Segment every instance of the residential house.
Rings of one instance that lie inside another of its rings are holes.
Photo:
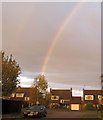
[[[20,86],[16,88],[11,95],[11,99],[18,99],[24,101],[29,101],[30,99],[30,88],[27,88],[21,87]]]
[[[57,89],[51,89],[50,87],[51,99],[51,105],[56,105],[57,104],[59,106],[64,106],[64,105],[71,110],[81,110],[81,97],[72,97],[72,87],[71,89],[63,90],[59,89],[61,90]]]
[[[86,103],[90,102],[94,105],[98,105],[97,106],[100,104],[103,104],[103,90],[84,90],[83,88],[83,104],[88,104]]]

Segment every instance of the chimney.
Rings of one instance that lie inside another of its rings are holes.
[[[50,94],[52,92],[52,88],[50,88]]]
[[[71,97],[72,99],[72,88],[70,88]]]
[[[84,101],[84,87],[83,89],[83,103]]]
[[[72,88],[70,88],[70,92],[72,93]]]

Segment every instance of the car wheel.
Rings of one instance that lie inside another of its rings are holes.
[[[27,115],[24,115],[23,118],[27,118]]]
[[[44,112],[43,117],[46,117],[46,113],[45,114]]]
[[[44,117],[46,117],[46,114],[44,114]]]
[[[41,116],[40,112],[39,114],[38,112],[38,118],[42,117]]]

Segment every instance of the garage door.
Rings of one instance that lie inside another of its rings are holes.
[[[79,104],[71,104],[71,110],[79,110]]]

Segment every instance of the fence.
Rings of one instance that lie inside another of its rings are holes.
[[[22,107],[22,101],[12,100],[8,100],[2,99],[2,111],[3,115],[5,113],[7,113],[20,112]]]

